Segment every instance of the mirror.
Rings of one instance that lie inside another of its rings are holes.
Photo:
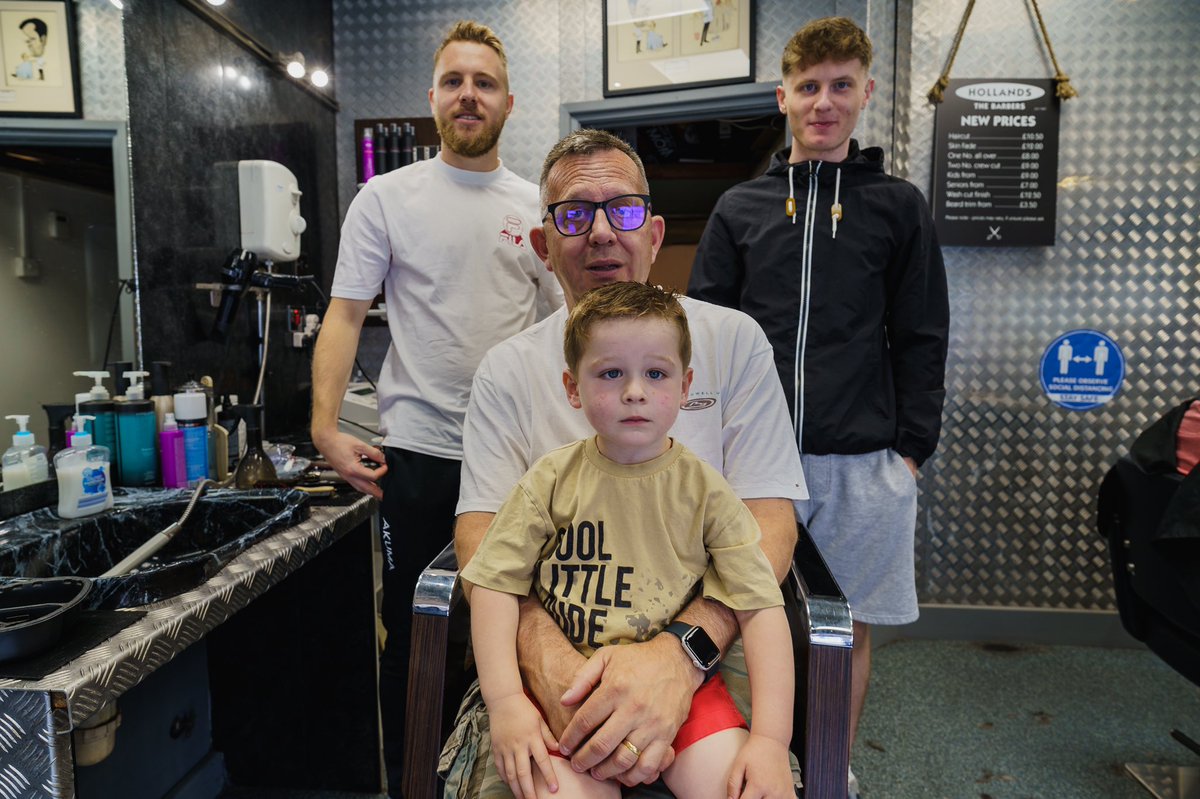
[[[136,275],[133,262],[131,188],[126,123],[83,120],[11,119],[0,123],[0,280],[0,316],[9,345],[0,356],[0,415],[27,414],[38,444],[49,446],[44,403],[68,403],[91,384],[72,375],[72,371],[105,369],[114,361],[141,363]],[[7,450],[17,426],[4,419],[0,443]]]

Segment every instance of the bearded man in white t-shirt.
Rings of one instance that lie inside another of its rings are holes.
[[[420,571],[451,539],[462,454],[462,425],[474,370],[490,345],[525,328],[562,304],[561,291],[532,249],[528,234],[538,220],[537,188],[502,166],[498,153],[499,137],[513,105],[503,44],[487,26],[465,20],[454,25],[434,56],[434,77],[428,100],[443,144],[439,156],[372,178],[355,198],[345,218],[331,298],[314,354],[312,436],[315,446],[343,478],[360,491],[379,498],[384,573],[382,619],[388,636],[380,662],[380,700],[389,793],[399,797],[413,590]],[[337,417],[356,352],[363,320],[381,289],[385,295],[391,343],[377,384],[383,451],[338,431]]]

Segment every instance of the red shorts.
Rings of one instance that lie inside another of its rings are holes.
[[[748,729],[748,725],[738,710],[729,693],[722,676],[718,673],[702,685],[695,693],[689,713],[672,744],[676,755],[695,742],[715,733],[728,729],[737,728]]]
[[[748,725],[736,707],[721,675],[717,674],[706,682],[695,692],[688,715],[672,743],[672,747],[677,755],[689,746],[702,739],[723,730],[737,728],[748,729]],[[550,752],[551,756],[562,758],[557,752]],[[542,711],[531,695],[530,700]]]

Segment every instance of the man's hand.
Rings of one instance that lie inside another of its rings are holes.
[[[348,434],[335,431],[330,433],[313,434],[313,443],[322,456],[328,461],[333,469],[355,489],[378,499],[382,499],[382,491],[377,481],[387,472],[385,456],[381,450]],[[363,458],[379,465],[373,469],[364,464]]]
[[[918,474],[918,468],[916,464],[914,458],[905,456],[902,459],[911,472],[914,478],[916,478]]]
[[[561,753],[572,755],[571,764],[578,771],[590,770],[593,777],[599,780],[614,778],[628,786],[655,781],[675,759],[671,743],[689,711],[693,695],[704,677],[684,654],[677,638],[671,635],[661,635],[645,643],[603,647],[590,658],[562,699],[562,703],[569,706],[584,701],[559,739]],[[623,744],[627,739],[640,753]]]

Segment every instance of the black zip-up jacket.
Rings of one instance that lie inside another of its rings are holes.
[[[758,321],[770,339],[803,454],[860,454],[890,447],[920,464],[934,452],[940,432],[949,319],[945,268],[927,202],[914,185],[884,173],[881,148],[862,149],[851,139],[848,158],[840,163],[811,161],[788,165],[788,149],[776,154],[766,174],[729,189],[716,204],[699,245],[689,283],[689,296],[742,310]],[[834,203],[840,203],[841,217],[834,225]]]

